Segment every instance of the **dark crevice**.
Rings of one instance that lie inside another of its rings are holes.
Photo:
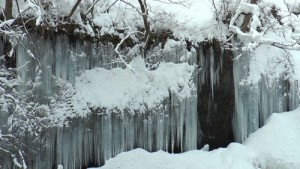
[[[199,53],[199,57],[204,54],[204,60],[201,61],[204,63],[199,63],[201,70],[198,75],[198,116],[200,125],[199,128],[203,132],[199,134],[198,138],[202,137],[201,143],[197,146],[199,148],[203,147],[205,144],[209,144],[210,149],[215,149],[221,147],[226,147],[230,143],[234,141],[233,137],[232,122],[232,118],[234,111],[234,93],[233,68],[233,61],[232,63],[233,54],[230,50],[222,49],[218,41],[213,41],[202,45],[203,53]],[[216,84],[212,84],[211,79],[216,80]],[[216,71],[218,75],[218,81],[216,78]],[[211,74],[215,76],[213,79],[211,76]],[[204,84],[201,80],[205,80]]]

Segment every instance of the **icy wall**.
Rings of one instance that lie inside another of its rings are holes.
[[[88,166],[98,166],[103,164],[105,160],[121,152],[139,147],[151,151],[162,150],[172,152],[180,152],[199,148],[208,143],[211,149],[227,146],[232,141],[244,141],[246,137],[264,124],[270,113],[292,110],[298,105],[299,101],[297,81],[282,74],[271,81],[267,75],[261,74],[251,81],[251,66],[253,57],[247,54],[240,55],[221,47],[218,41],[202,42],[192,48],[185,43],[172,40],[168,40],[163,50],[151,49],[148,54],[148,68],[155,70],[161,61],[178,63],[187,62],[191,65],[197,62],[197,67],[194,84],[197,85],[197,91],[191,90],[191,97],[182,99],[175,90],[164,89],[167,94],[158,107],[148,107],[145,103],[143,109],[137,109],[133,111],[129,109],[108,109],[104,106],[94,106],[90,103],[86,103],[86,109],[75,102],[74,96],[79,94],[76,88],[76,79],[91,84],[97,77],[90,79],[83,75],[87,69],[105,73],[99,67],[111,70],[115,68],[124,66],[115,56],[111,42],[107,44],[85,41],[62,35],[44,38],[32,35],[32,40],[37,43],[31,44],[29,39],[22,40],[22,45],[15,46],[14,55],[17,59],[17,72],[19,81],[16,90],[22,105],[26,105],[26,111],[11,119],[1,110],[1,122],[8,121],[14,124],[13,133],[21,137],[21,141],[27,146],[22,146],[26,155],[25,159],[29,168],[55,168],[60,164],[67,168],[84,168]],[[146,77],[136,72],[137,80],[146,84],[148,81],[143,82],[143,78],[149,78],[149,83],[156,80],[152,74],[146,73]],[[0,159],[7,164],[1,165],[10,168],[14,167],[10,157],[0,155]],[[102,78],[111,79],[116,71],[109,71],[113,74],[97,78],[106,81]],[[88,86],[93,94],[97,86]],[[33,116],[26,119],[23,114],[28,113]],[[180,82],[172,87],[182,87]],[[34,131],[38,131],[39,135],[31,135]],[[9,63],[13,63],[14,57],[11,57]],[[136,55],[131,55],[128,61],[132,59]],[[4,126],[1,131],[8,131]],[[5,67],[8,62],[0,64]],[[116,104],[120,104],[120,100],[116,100]],[[78,107],[82,108],[82,112],[78,111]],[[21,119],[21,124],[15,119]],[[4,97],[0,97],[1,104]],[[19,135],[19,128],[23,133]],[[170,72],[176,72],[176,68]],[[23,132],[29,129],[31,132]],[[1,47],[0,52],[4,52]],[[166,77],[165,81],[169,81]]]
[[[196,149],[198,140],[197,93],[191,90],[190,97],[180,97],[176,91],[178,86],[184,93],[184,81],[177,84],[163,92],[167,94],[158,107],[151,107],[140,100],[141,104],[145,104],[141,110],[136,109],[132,110],[115,108],[111,109],[105,107],[87,107],[91,105],[86,102],[87,108],[80,112],[76,109],[78,105],[74,100],[77,91],[73,85],[76,83],[76,77],[80,76],[84,71],[98,67],[109,69],[123,66],[115,57],[112,44],[93,43],[71,39],[66,36],[57,36],[45,39],[32,35],[32,40],[37,43],[31,44],[29,39],[22,39],[22,45],[16,46],[15,51],[17,58],[17,67],[18,77],[21,83],[17,87],[18,94],[26,108],[25,112],[13,116],[11,121],[14,125],[12,131],[17,133],[20,127],[24,135],[19,134],[23,143],[29,146],[23,149],[26,155],[25,159],[29,168],[55,168],[60,164],[67,168],[84,168],[88,166],[98,166],[103,164],[105,160],[121,152],[139,147],[151,151],[162,150],[172,152],[179,152]],[[196,58],[196,51],[188,52],[185,46],[173,40],[162,54],[158,55],[153,52],[150,56],[154,63],[163,60],[178,63],[183,57],[192,64]],[[5,166],[11,168],[14,164],[10,162],[10,157],[4,157]],[[27,113],[35,117],[28,121],[22,114]],[[158,77],[149,75],[150,81],[156,81]],[[130,73],[142,78],[142,72]],[[37,131],[38,135],[32,135],[25,130],[32,132]],[[85,75],[80,80],[93,81],[94,79],[88,80]],[[162,92],[158,87],[152,91]],[[140,83],[145,83],[140,79],[136,78]],[[91,92],[98,89],[90,88]],[[178,76],[172,79],[182,79]],[[165,80],[171,82],[166,76]],[[176,73],[176,68],[171,72]],[[193,71],[188,70],[191,75]],[[36,126],[45,126],[40,128]]]
[[[28,164],[34,168],[44,168],[48,166],[56,166],[60,164],[67,168],[76,168],[96,166],[102,165],[105,161],[121,152],[131,150],[138,147],[143,148],[149,151],[155,151],[159,150],[172,151],[176,148],[183,150],[195,149],[196,141],[195,137],[197,132],[195,126],[197,124],[196,110],[192,110],[193,106],[197,100],[192,101],[186,100],[180,102],[174,98],[170,103],[167,99],[163,104],[163,108],[150,110],[142,114],[138,113],[134,114],[125,111],[123,115],[118,112],[113,112],[107,115],[98,115],[102,110],[93,110],[93,114],[85,118],[76,118],[72,120],[69,127],[48,129],[45,131],[45,135],[41,139],[48,146],[40,150],[44,150],[37,154],[33,164]],[[177,106],[171,106],[175,104]]]
[[[272,51],[264,46],[257,49],[254,56],[250,53],[236,54],[237,57],[234,61],[233,67],[234,77],[235,105],[235,113],[233,119],[233,125],[235,140],[242,143],[249,135],[265,124],[266,121],[270,114],[276,112],[278,113],[293,110],[299,106],[299,87],[297,78],[293,78],[292,73],[287,69],[293,69],[292,65],[286,65],[288,58],[283,58],[287,54],[277,51],[282,49],[272,48]],[[273,71],[275,73],[261,72],[260,67]],[[262,53],[256,52],[265,48],[269,50]],[[276,61],[277,57],[274,53],[275,53],[281,58],[280,62]],[[264,65],[264,60],[267,60],[268,65]],[[268,60],[268,56],[272,56],[272,59]],[[282,72],[280,66],[284,68]],[[276,65],[274,67],[270,65]]]

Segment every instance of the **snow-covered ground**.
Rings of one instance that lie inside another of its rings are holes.
[[[296,110],[279,114],[275,113],[270,116],[266,125],[255,132],[242,144],[232,143],[226,148],[220,148],[209,152],[202,150],[195,150],[180,154],[171,154],[161,151],[150,153],[142,149],[136,149],[128,152],[124,152],[109,160],[106,163],[101,169],[115,169],[119,168],[126,169],[202,169],[280,169],[295,169],[300,168],[300,146],[299,142],[300,138],[300,108],[297,108]]]

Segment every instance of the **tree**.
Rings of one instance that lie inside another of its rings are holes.
[[[6,0],[4,12],[3,15],[4,13],[4,18],[7,20],[12,19],[12,14],[13,0]]]
[[[214,5],[216,14],[221,14],[221,18],[228,18],[226,24],[223,19],[223,21],[228,28],[230,32],[228,36],[229,38],[225,41],[233,46],[237,45],[234,43],[241,43],[245,45],[243,49],[251,51],[260,45],[265,44],[270,45],[287,50],[300,50],[299,42],[299,38],[295,38],[298,36],[293,36],[294,30],[292,22],[292,18],[295,14],[291,9],[283,16],[279,15],[280,9],[273,5],[268,4],[261,2],[257,0],[252,0],[249,2],[244,2],[236,1],[236,7],[229,9],[227,4],[222,3],[221,8]],[[274,32],[277,36],[281,36],[284,40],[284,42],[280,42],[274,39],[270,38],[265,38],[265,35],[270,31]],[[283,17],[291,17],[291,19],[286,21],[286,23],[281,22]],[[292,30],[292,34],[287,37],[282,35],[289,32],[287,31]],[[236,36],[235,40],[234,40],[233,36]],[[242,22],[239,21],[242,19]],[[279,28],[280,26],[281,30]]]

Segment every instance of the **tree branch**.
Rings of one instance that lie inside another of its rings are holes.
[[[75,12],[82,0],[77,0],[76,4],[74,5],[70,13],[66,18],[66,20],[69,20]]]
[[[119,0],[122,2],[128,5],[137,11],[141,16],[146,15],[140,11],[139,10],[138,8],[131,3],[124,0]]]
[[[93,8],[99,1],[100,0],[96,0],[89,8],[85,14],[83,15],[85,16],[89,15],[87,14],[91,12]]]
[[[134,73],[134,69],[128,64],[127,64],[123,58],[123,56],[119,51],[120,46],[133,34],[136,33],[141,33],[138,31],[134,32],[133,32],[129,34],[128,34],[119,42],[114,50],[115,52],[118,56],[122,62],[123,63],[124,63],[126,67]]]

